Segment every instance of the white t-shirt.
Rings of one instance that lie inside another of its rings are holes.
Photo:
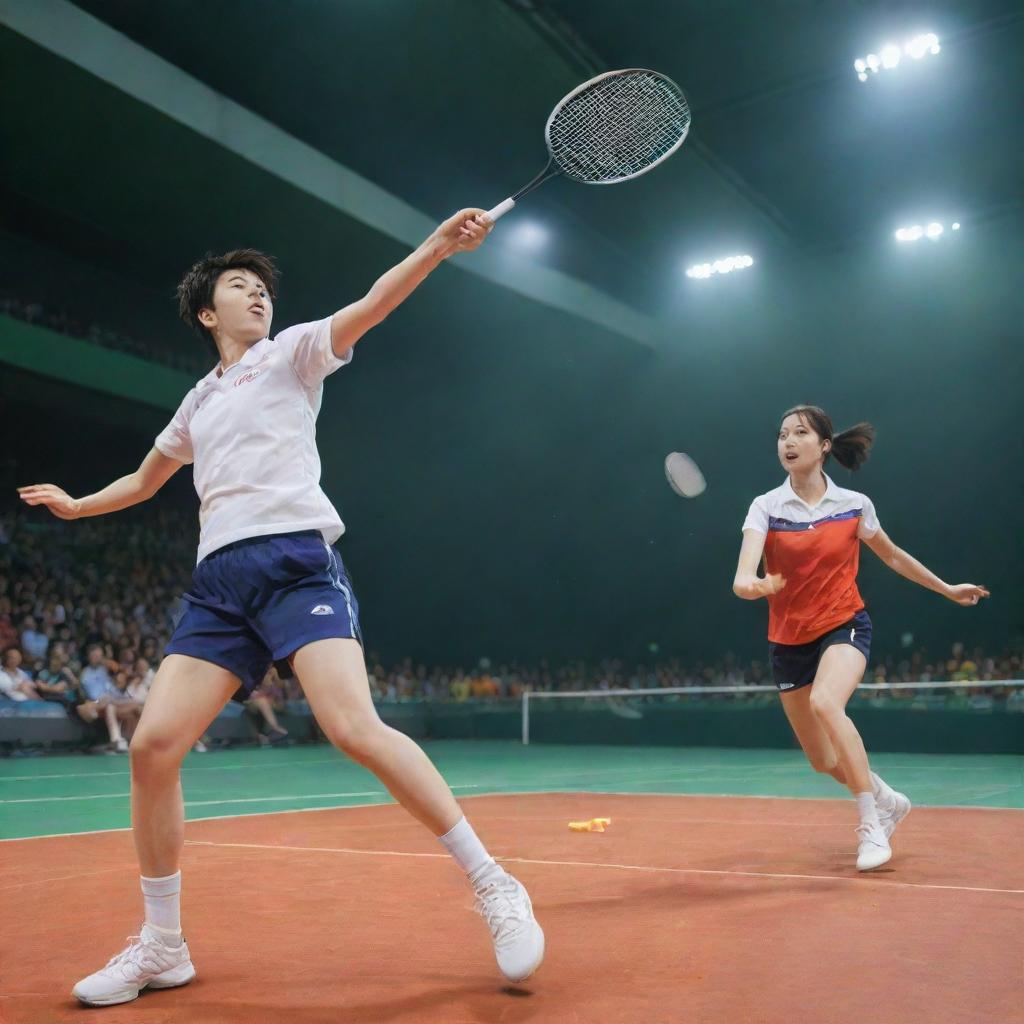
[[[336,358],[331,347],[331,318],[289,328],[252,346],[239,362],[219,375],[217,366],[190,391],[168,425],[155,440],[156,449],[169,457],[194,466],[194,484],[200,500],[200,538],[197,561],[233,541],[251,537],[313,529],[320,531],[328,543],[334,543],[345,529],[340,517],[319,486],[321,466],[315,440],[315,423],[321,404],[323,379],[351,360],[351,348],[343,359]]]

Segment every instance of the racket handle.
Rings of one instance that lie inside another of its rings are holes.
[[[507,198],[487,212],[484,216],[487,220],[493,223],[509,211],[516,205],[514,199]]]

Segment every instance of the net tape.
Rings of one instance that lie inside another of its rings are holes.
[[[547,128],[548,144],[552,157],[567,176],[585,183],[612,183],[640,174],[668,156],[685,138],[690,126],[690,112],[685,97],[672,81],[652,71],[635,70],[603,77],[570,98],[554,112]]]

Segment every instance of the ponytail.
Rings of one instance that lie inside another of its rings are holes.
[[[869,423],[863,422],[834,435],[832,421],[820,407],[809,405],[800,405],[789,410],[782,416],[782,422],[791,415],[797,415],[823,440],[831,441],[831,451],[825,454],[824,462],[827,462],[829,455],[834,455],[838,463],[849,470],[856,471],[867,461],[876,436],[875,428]]]
[[[832,437],[832,449],[831,453],[839,464],[852,471],[856,471],[867,461],[876,436],[875,429],[870,423],[862,422]]]

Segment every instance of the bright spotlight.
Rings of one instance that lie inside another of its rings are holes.
[[[927,53],[936,54],[941,50],[938,37],[932,32],[913,37],[902,46],[890,42],[883,45],[877,54],[871,52],[862,58],[857,58],[853,63],[859,80],[863,82],[869,77],[868,73],[877,74],[880,70],[896,68],[904,55],[914,60],[921,60]]]
[[[698,279],[705,279],[715,274],[728,274],[735,270],[745,269],[753,265],[753,258],[748,254],[744,254],[716,259],[712,262],[708,262],[692,266],[685,271],[687,277]]]
[[[894,44],[888,44],[881,50],[880,55],[883,67],[888,68],[894,68],[899,64],[901,56],[900,48]]]
[[[895,239],[899,242],[914,242],[925,237],[932,241],[938,241],[945,233],[945,225],[941,222],[933,221],[923,225],[915,225],[898,228],[894,233]],[[953,222],[950,227],[950,231],[959,231],[961,226],[959,222]]]

